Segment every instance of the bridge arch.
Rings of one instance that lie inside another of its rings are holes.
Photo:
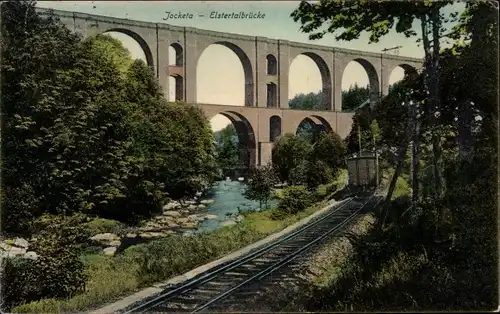
[[[317,136],[321,133],[328,132],[333,132],[333,129],[328,121],[324,118],[318,115],[311,115],[306,117],[301,121],[297,127],[296,131],[296,135],[305,137],[309,140],[314,141]]]
[[[199,51],[198,58],[196,62],[198,67],[198,64],[200,57],[207,48],[213,45],[221,45],[225,47],[230,49],[238,57],[241,62],[243,69],[245,84],[245,93],[244,100],[245,106],[253,106],[254,102],[254,80],[252,68],[252,64],[249,58],[243,49],[237,45],[227,41],[216,41],[207,46]]]
[[[110,32],[114,32],[121,33],[130,37],[136,41],[139,44],[143,51],[145,55],[147,65],[152,68],[155,69],[153,54],[151,50],[151,49],[147,43],[140,35],[133,31],[125,28],[109,28],[102,32],[102,34],[105,34]]]
[[[388,79],[390,84],[392,85],[397,82],[409,77],[411,77],[415,75],[419,75],[417,70],[414,66],[407,64],[403,63],[401,64],[396,65],[389,71],[389,75]],[[392,83],[390,83],[392,80],[394,73],[398,68],[402,69],[404,73],[403,72],[403,77],[402,77],[398,80]]]
[[[296,57],[302,55],[306,56],[312,60],[316,65],[320,73],[321,79],[321,84],[322,88],[321,90],[323,102],[323,106],[324,110],[331,111],[333,107],[332,100],[332,89],[331,72],[326,61],[319,55],[313,52],[306,51],[299,53],[292,58],[289,65],[289,69]]]
[[[369,98],[371,103],[373,103],[377,101],[379,97],[381,92],[380,87],[380,82],[379,75],[380,75],[374,65],[369,61],[363,58],[354,58],[349,62],[345,64],[342,74],[342,81],[346,73],[346,68],[352,63],[350,62],[355,62],[360,65],[364,70],[367,76],[368,76],[368,80],[370,92]]]
[[[282,122],[281,117],[277,116],[278,115],[274,115],[270,117],[269,122],[269,132],[270,130],[269,136],[269,140],[270,142],[274,142],[281,135],[282,131]]]
[[[230,120],[236,131],[238,138],[238,147],[240,151],[240,160],[244,166],[250,168],[255,166],[257,158],[257,152],[256,137],[254,131],[254,129],[248,119],[241,114],[237,112],[233,111],[222,111],[213,115],[210,119],[219,114],[225,117]]]

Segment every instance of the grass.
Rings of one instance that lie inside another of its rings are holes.
[[[205,233],[187,237],[177,235],[130,247],[118,256],[112,257],[90,254],[82,256],[86,265],[86,270],[89,276],[84,293],[68,299],[59,300],[53,299],[46,299],[14,307],[10,312],[41,313],[78,312],[93,309],[116,300],[154,283],[163,281],[221,257],[233,251],[255,242],[273,233],[277,232],[315,212],[323,206],[321,202],[294,215],[287,216],[282,220],[272,220],[273,209],[257,212],[244,213],[245,220],[237,225],[224,227],[209,233]],[[89,225],[102,232],[111,232],[114,225],[104,221],[95,221]]]
[[[391,200],[394,200],[402,196],[407,196],[411,195],[411,187],[408,182],[409,176],[403,174],[399,176],[396,182],[395,188],[392,195]],[[386,193],[391,181],[394,174],[394,169],[392,168],[382,169],[382,180],[380,188],[382,190]]]
[[[128,248],[120,255],[113,257],[99,255],[88,252],[82,256],[88,276],[85,292],[81,294],[68,299],[45,299],[14,307],[10,312],[39,313],[54,313],[87,311],[112,302],[152,284],[160,282],[200,266],[282,230],[319,210],[326,204],[322,201],[311,206],[293,215],[287,215],[279,220],[273,219],[276,208],[255,212],[242,212],[245,218],[241,223],[221,228],[209,233],[197,234],[190,237],[175,235],[153,241],[149,243],[136,245]],[[86,227],[95,234],[108,232],[113,233],[119,233],[125,227],[116,221],[98,218],[86,223]],[[319,186],[317,192],[319,196],[324,198],[346,183],[347,177],[347,171],[340,172],[335,182]],[[274,191],[274,196],[279,199],[283,197],[286,188]]]
[[[488,246],[488,239],[483,238],[484,246],[480,247],[479,243],[473,246],[467,242],[445,243],[437,242],[429,236],[425,237],[422,232],[434,226],[432,221],[428,222],[421,216],[422,220],[407,219],[393,220],[392,223],[399,223],[400,229],[397,233],[394,229],[381,231],[375,229],[369,234],[354,241],[354,249],[350,258],[342,263],[321,265],[322,273],[314,278],[309,278],[301,287],[297,304],[292,304],[289,299],[285,302],[301,308],[306,312],[327,311],[354,311],[358,312],[377,311],[399,311],[486,310],[490,311],[497,307],[498,294],[494,292],[497,283],[491,274],[496,272],[496,265],[491,257],[496,253],[496,245]],[[484,236],[487,223],[473,222],[469,213],[466,226],[461,232],[456,226],[457,240],[460,232],[477,238],[480,233]],[[392,199],[411,194],[411,188],[406,180],[399,178]],[[473,212],[483,211],[482,215],[488,212],[484,204],[477,205],[473,202],[463,205]],[[389,169],[384,174],[383,187],[387,188],[393,172]],[[467,190],[473,189],[474,185],[466,183]],[[481,194],[481,189],[477,189],[474,194]],[[456,202],[462,204],[464,199]]]

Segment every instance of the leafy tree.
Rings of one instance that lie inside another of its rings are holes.
[[[277,182],[278,182],[278,178],[274,169],[271,164],[267,164],[267,165],[254,169],[252,173],[249,178],[244,195],[247,198],[251,200],[258,200],[260,204],[261,210],[263,204],[266,209],[268,202],[271,196],[272,189]]]
[[[119,40],[108,35],[102,34],[98,34],[93,41],[92,39],[94,49],[95,49],[103,53],[103,57],[107,59],[109,63],[113,64],[119,71],[123,75],[125,75],[134,62],[128,49],[125,48]]]
[[[15,2],[2,3],[2,54],[2,113],[3,117],[2,160],[3,181],[2,198],[2,221],[5,232],[29,232],[32,220],[44,213],[65,214],[81,212],[125,220],[134,220],[159,210],[166,196],[179,197],[192,195],[207,185],[212,180],[215,167],[212,132],[202,112],[196,108],[167,103],[162,96],[161,89],[154,75],[142,61],[129,61],[129,54],[119,42],[106,36],[99,36],[83,41],[67,29],[52,16],[39,16],[34,9],[34,2]]]
[[[314,191],[319,185],[328,183],[333,181],[334,177],[334,173],[329,165],[325,162],[319,159],[313,159],[306,162],[306,169],[305,182],[304,182],[309,190]]]
[[[332,173],[336,173],[345,163],[345,157],[346,151],[345,146],[342,140],[339,135],[333,132],[329,132],[321,134],[318,141],[314,144],[311,155],[311,160],[315,160],[319,161],[329,168]]]
[[[296,135],[302,138],[309,143],[312,144],[316,142],[321,134],[327,131],[324,125],[315,123],[311,120],[307,118],[301,122],[297,128],[297,130]]]
[[[290,171],[299,165],[301,161],[307,157],[311,149],[310,145],[302,138],[292,134],[285,134],[280,137],[273,147],[272,152],[272,163],[278,173],[279,177],[282,182],[289,180]]]
[[[299,185],[303,184],[307,182],[307,178],[309,166],[309,164],[308,160],[302,160],[300,163],[290,170],[289,177],[288,181],[290,185]]]
[[[429,92],[428,107],[428,119],[433,123],[433,147],[434,157],[433,161],[434,171],[434,198],[439,198],[441,194],[441,178],[440,169],[441,151],[437,126],[437,113],[441,108],[440,85],[440,68],[439,63],[440,41],[445,35],[446,30],[443,26],[444,21],[456,18],[458,12],[452,12],[445,16],[441,9],[453,3],[453,1],[447,1],[433,2],[429,1],[409,2],[402,2],[395,6],[388,2],[382,1],[351,2],[347,3],[343,1],[323,1],[316,3],[302,1],[299,6],[291,15],[295,21],[300,21],[302,31],[310,34],[310,39],[320,39],[327,33],[335,33],[341,29],[345,30],[336,35],[336,40],[351,40],[359,38],[361,32],[366,31],[370,33],[370,42],[378,42],[380,38],[388,33],[395,26],[396,32],[405,34],[406,37],[415,36],[416,32],[412,29],[414,20],[420,20],[423,46],[425,55],[424,69],[424,83]],[[324,27],[327,22],[329,27]]]
[[[3,183],[5,187],[2,192],[4,228],[19,231],[26,231],[30,220],[46,210],[61,211],[77,208],[82,199],[74,196],[83,195],[87,192],[78,185],[79,176],[76,172],[82,170],[71,156],[77,147],[86,146],[82,142],[92,142],[96,139],[98,132],[92,134],[81,134],[81,126],[86,124],[89,114],[95,114],[95,107],[85,102],[87,94],[71,95],[74,81],[83,73],[74,70],[82,49],[79,38],[68,30],[59,26],[53,18],[42,18],[37,15],[32,2],[4,2],[2,6],[2,57],[2,112],[3,118],[2,161]],[[33,193],[28,202],[15,197]],[[116,87],[117,82],[111,80],[107,83],[110,88]],[[81,87],[89,80],[84,78]],[[68,170],[70,162],[74,171]]]
[[[312,92],[308,94],[298,94],[293,98],[289,102],[289,108],[293,109],[308,110],[325,110],[323,102],[323,95],[321,91],[315,93]]]
[[[371,142],[370,140],[371,136],[369,132],[369,125],[372,114],[371,110],[369,108],[365,108],[362,110],[358,110],[353,117],[353,124],[350,132],[348,136],[346,137],[345,142],[346,149],[349,154],[359,152],[359,140],[361,136],[361,142],[366,144]]]
[[[238,140],[236,130],[232,124],[219,131],[214,133],[214,137],[216,142],[216,147],[217,163],[220,168],[229,168],[236,167],[240,163],[239,158],[240,153],[238,145]]]

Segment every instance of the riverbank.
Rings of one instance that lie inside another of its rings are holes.
[[[289,215],[277,221],[273,214],[275,209],[269,209],[257,212],[242,212],[243,219],[236,223],[216,230],[197,234],[193,233],[188,236],[176,234],[172,234],[145,244],[137,244],[126,249],[115,256],[109,256],[92,253],[83,254],[82,258],[85,262],[88,279],[83,293],[66,300],[46,299],[14,307],[11,312],[50,313],[87,311],[117,300],[158,282],[161,282],[214,260],[275,233],[316,212],[326,204],[322,201],[293,215]],[[329,189],[323,186],[318,190],[318,194],[324,197]],[[336,182],[331,186],[342,186],[344,183]],[[338,180],[345,180],[344,175]]]
[[[214,183],[211,189],[204,195],[191,200],[182,201],[171,201],[163,206],[163,211],[150,219],[146,219],[133,226],[127,225],[115,220],[91,217],[87,217],[84,227],[89,234],[90,245],[88,250],[93,252],[111,256],[119,253],[131,246],[152,241],[172,235],[190,236],[194,233],[210,232],[223,226],[233,225],[245,218],[238,213],[245,211],[258,211],[259,202],[246,199],[243,195],[245,184],[238,181],[219,181]],[[38,253],[31,250],[36,240],[36,233],[30,238],[24,238],[14,237],[0,240],[0,257],[11,258],[16,257],[30,259],[37,259]],[[48,216],[39,218],[37,223],[42,227],[50,221],[52,217]],[[277,204],[280,195],[275,195],[275,200],[269,203],[271,207]]]

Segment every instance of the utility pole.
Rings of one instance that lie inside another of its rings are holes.
[[[415,208],[419,198],[419,183],[418,179],[419,165],[419,155],[420,151],[419,134],[419,113],[418,102],[410,100],[409,104],[411,113],[411,118],[412,120],[411,125],[413,126],[412,135],[412,206]]]
[[[361,156],[362,145],[361,142],[361,129],[359,123],[357,126],[358,139],[359,149],[360,158]]]
[[[402,48],[402,46],[396,46],[394,47],[381,49],[383,50],[381,51],[385,53],[392,52],[396,55],[399,55],[399,48]]]

